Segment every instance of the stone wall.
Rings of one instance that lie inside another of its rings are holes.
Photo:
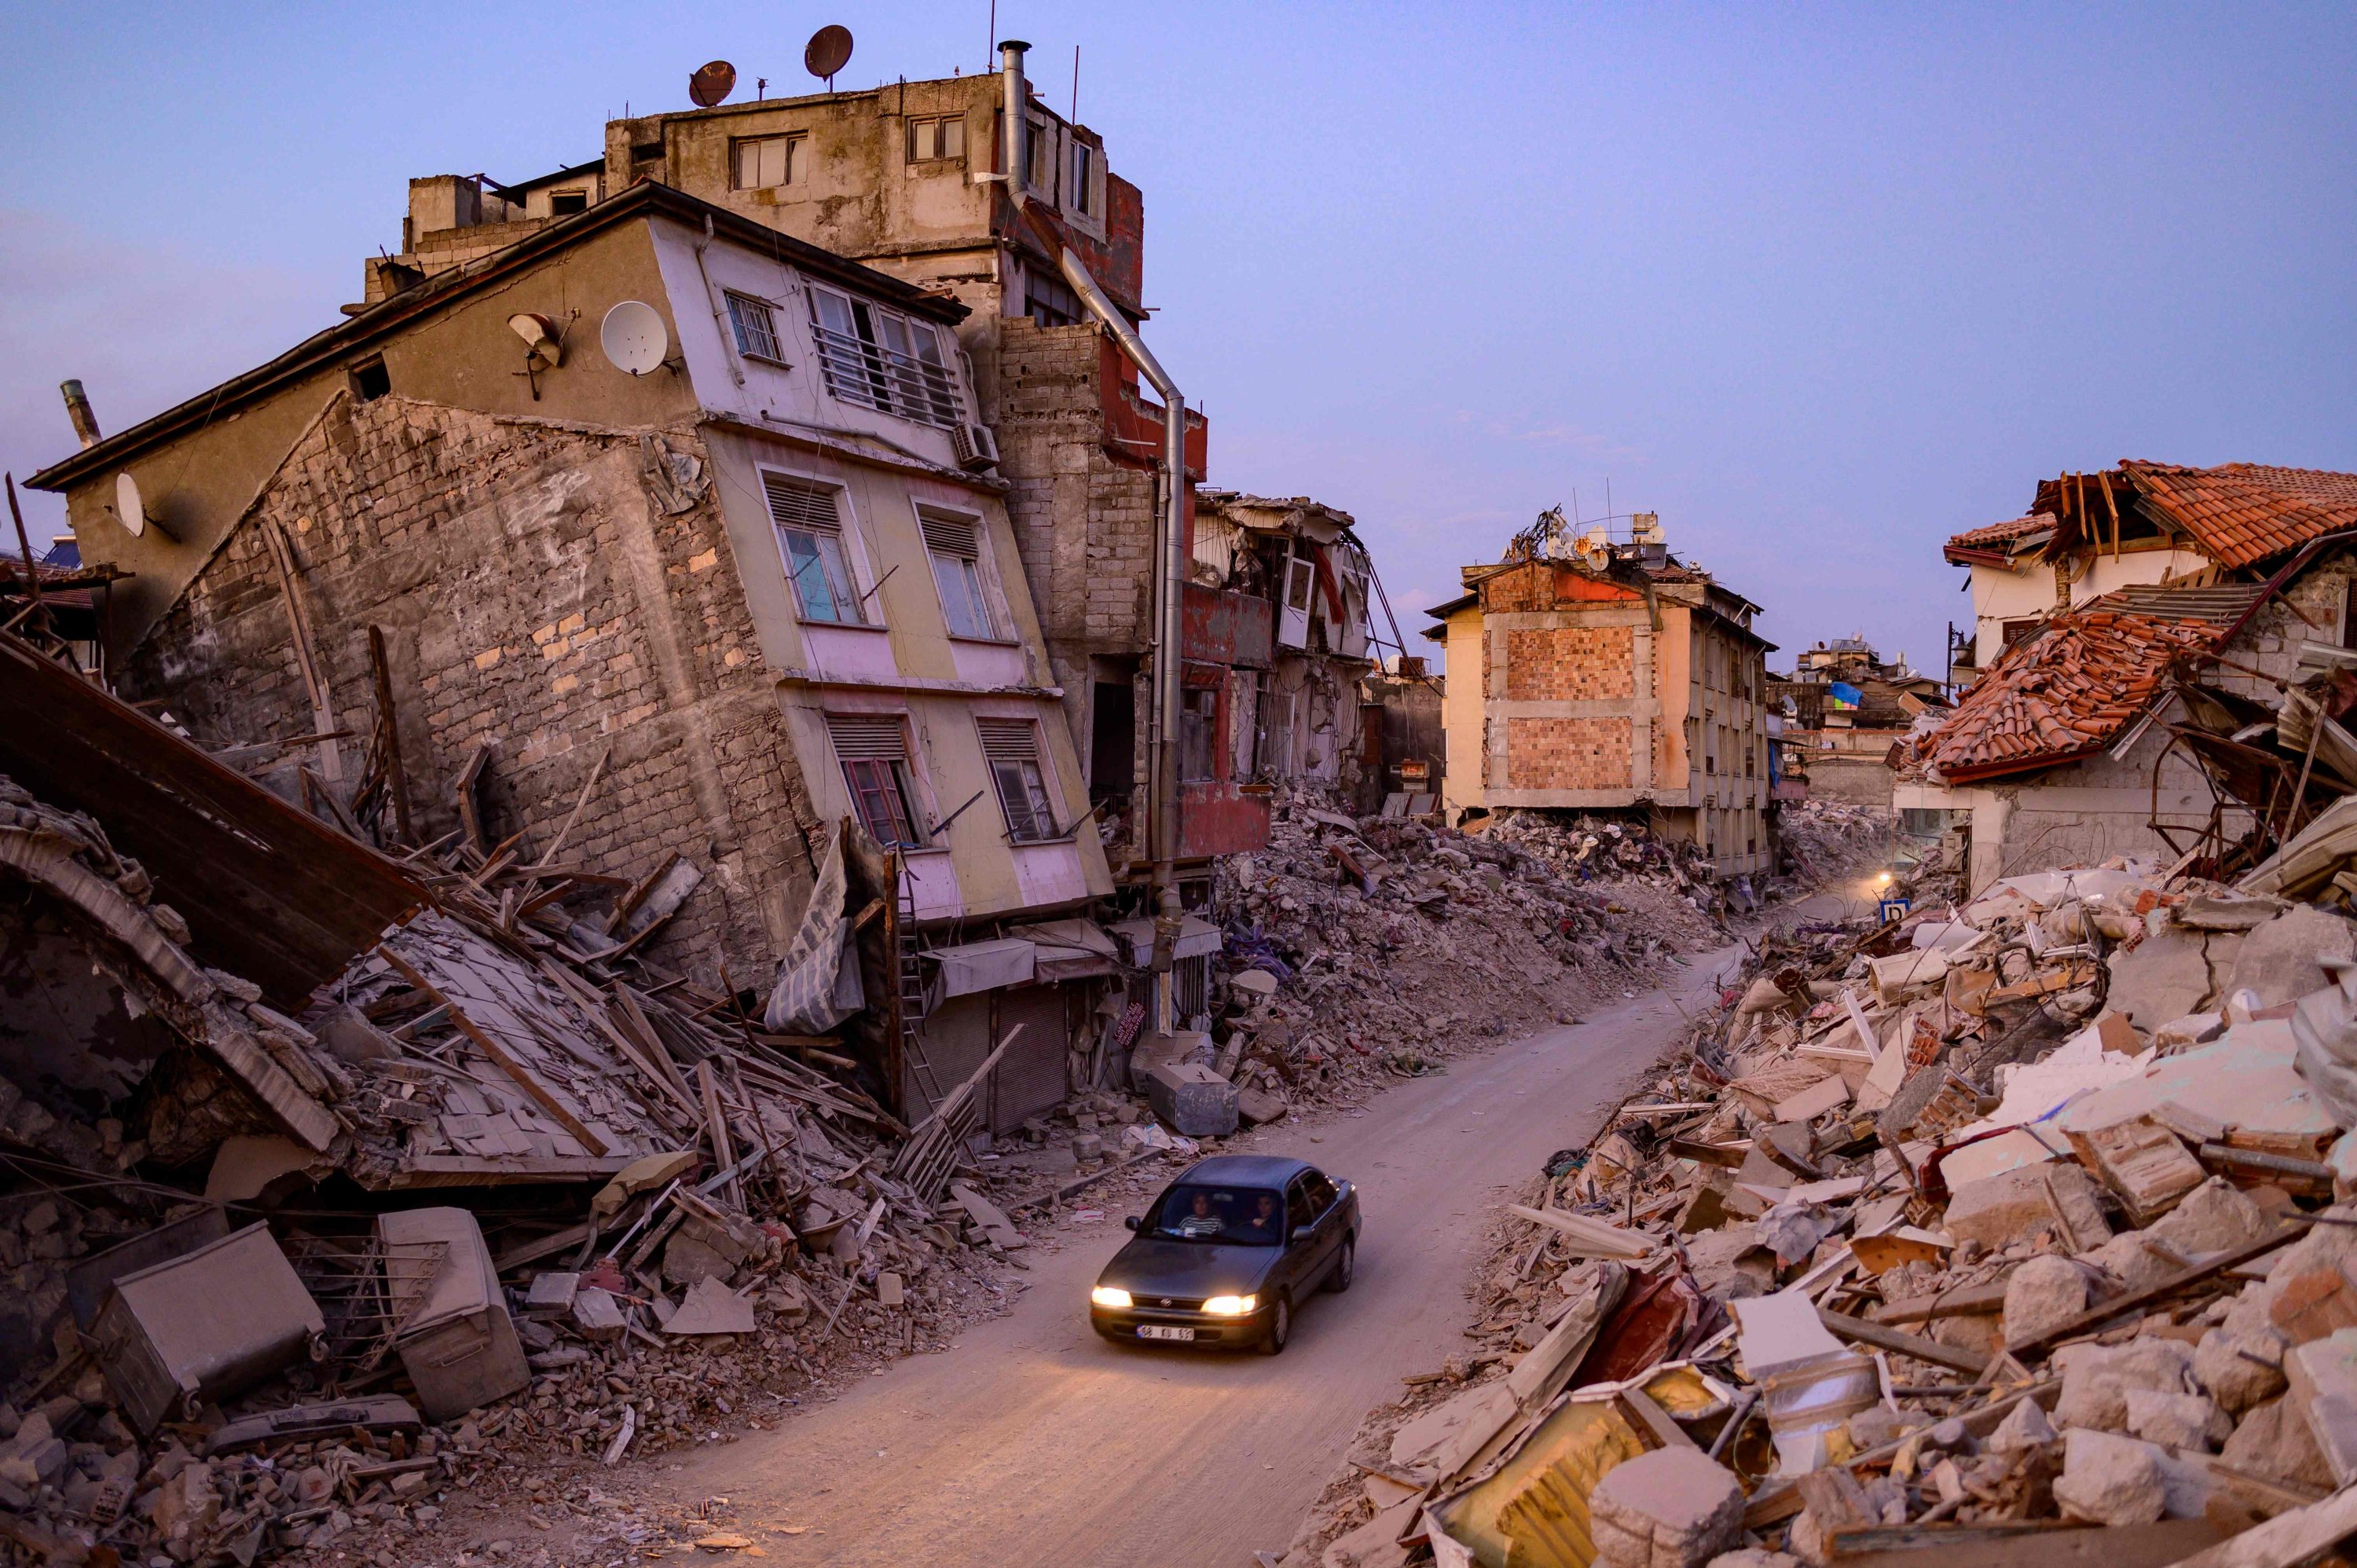
[[[349,789],[377,718],[367,628],[382,627],[416,831],[429,840],[457,827],[454,782],[479,746],[490,747],[481,795],[493,840],[524,831],[529,851],[542,853],[601,756],[611,754],[597,795],[559,858],[608,875],[640,877],[676,850],[707,876],[654,945],[655,955],[712,973],[724,952],[740,983],[767,976],[811,881],[812,808],[759,658],[732,554],[704,477],[682,489],[656,481],[649,467],[664,450],[703,465],[698,440],[487,415],[391,397],[332,406],[133,657],[124,678],[127,696],[163,699],[201,740],[250,742],[313,734],[313,707],[269,531],[285,540],[335,724],[356,734],[338,748]],[[292,751],[319,768],[318,747]]]

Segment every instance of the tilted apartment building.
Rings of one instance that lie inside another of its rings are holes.
[[[204,741],[291,741],[284,755],[329,794],[350,788],[360,746],[389,700],[420,841],[458,829],[465,800],[487,839],[544,848],[602,764],[597,807],[564,847],[566,865],[638,880],[675,853],[701,883],[650,951],[739,986],[768,983],[847,818],[899,860],[899,920],[933,947],[931,1012],[904,1043],[895,1029],[872,1041],[886,1090],[914,1109],[971,1069],[1013,1020],[1029,1026],[992,1087],[991,1122],[1001,1130],[1064,1096],[1067,1049],[1095,1036],[1098,959],[1030,926],[1091,908],[1113,887],[1000,478],[963,460],[977,400],[956,336],[968,307],[654,181],[539,224],[502,226],[506,244],[391,293],[274,360],[49,467],[32,483],[63,494],[84,561],[120,566],[108,631],[124,694],[160,702]],[[986,965],[960,951],[992,943]]]
[[[382,299],[512,239],[645,183],[663,184],[758,225],[809,242],[967,306],[955,329],[975,391],[972,419],[952,433],[961,464],[1006,478],[1005,506],[1049,656],[1049,673],[1079,753],[1117,878],[1142,877],[1141,799],[1146,774],[1162,411],[1060,271],[1058,251],[1070,246],[1129,323],[1144,323],[1142,193],[1110,168],[1103,138],[1023,91],[1028,134],[1021,212],[1001,176],[1005,82],[990,73],[637,116],[607,124],[603,157],[511,186],[450,175],[413,181],[402,252],[367,263],[368,298]],[[1209,857],[1265,844],[1269,805],[1250,777],[1232,770],[1232,738],[1256,731],[1259,716],[1235,710],[1232,647],[1200,635],[1215,618],[1190,589],[1186,690],[1217,693],[1185,722],[1217,730],[1213,773],[1182,779],[1178,800],[1181,875],[1197,889],[1207,886]],[[1187,415],[1186,516],[1193,528],[1194,484],[1205,476],[1207,428],[1194,412]]]

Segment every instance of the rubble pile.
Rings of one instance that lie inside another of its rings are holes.
[[[2243,1568],[2294,1568],[2356,1530],[2357,1372],[2357,924],[2278,890],[2336,887],[2307,863],[2348,860],[2322,819],[2235,887],[2129,863],[2007,877],[1961,903],[1938,855],[1898,883],[1912,911],[1772,930],[1647,1088],[1612,1111],[1591,1138],[1556,1155],[1494,1219],[1487,1261],[1471,1283],[1468,1348],[1372,1414],[1284,1563],[1343,1568],[1419,1563],[1577,1568],[1792,1568],[1900,1552],[1920,1568],[1966,1568],[2030,1531],[2107,1529],[2101,1552],[2153,1566],[2193,1557],[2232,1536]]]
[[[0,940],[54,1000],[83,972],[121,997],[122,1016],[43,1058],[38,1094],[0,1077],[0,1262],[13,1288],[0,1306],[0,1536],[33,1562],[251,1563],[296,1549],[390,1550],[438,1522],[446,1492],[496,1492],[501,1466],[554,1455],[602,1465],[716,1435],[715,1424],[879,1359],[941,1347],[957,1326],[1004,1304],[989,1260],[1024,1243],[1003,1212],[946,1166],[932,1179],[900,1169],[904,1131],[852,1080],[807,1065],[820,1043],[766,1034],[728,999],[649,970],[583,955],[630,890],[490,855],[423,868],[433,903],[360,953],[295,1016],[272,1008],[261,985],[190,956],[188,924],[97,823],[0,778],[0,861],[26,879],[26,898],[0,910]],[[391,1207],[438,1186],[468,1207]]]
[[[1535,812],[1514,816],[1488,832],[1461,833],[1406,816],[1352,818],[1295,797],[1279,803],[1267,851],[1232,857],[1221,867],[1216,899],[1227,921],[1224,959],[1209,1027],[1238,1082],[1277,1102],[1315,1102],[1389,1074],[1422,1072],[1470,1039],[1572,1021],[1598,996],[1644,984],[1677,954],[1726,940],[1690,855],[1621,822],[1596,823],[1593,834],[1538,825]]]
[[[1781,873],[1794,885],[1805,887],[1820,886],[1874,869],[1880,869],[1894,858],[1892,812],[1836,800],[1811,800],[1784,806],[1777,822]]]

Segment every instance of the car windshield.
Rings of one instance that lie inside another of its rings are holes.
[[[1283,1240],[1281,1197],[1274,1190],[1187,1184],[1172,1187],[1164,1197],[1150,1232],[1163,1238],[1229,1244],[1279,1245]]]

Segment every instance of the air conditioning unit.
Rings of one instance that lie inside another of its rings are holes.
[[[961,424],[952,427],[951,434],[957,462],[964,469],[978,471],[992,468],[998,465],[999,456],[994,434],[986,425],[976,424]]]

